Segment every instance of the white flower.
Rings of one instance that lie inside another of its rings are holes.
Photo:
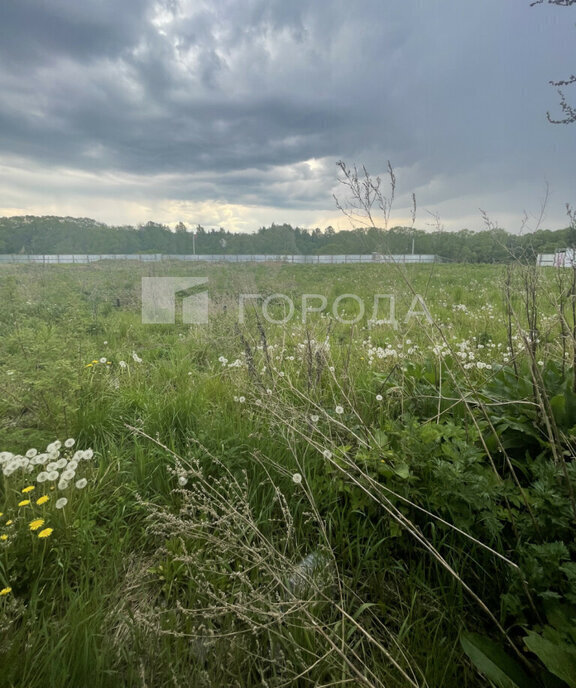
[[[244,396],[240,396],[239,398],[238,396],[238,402],[241,403],[245,403],[246,400]]]
[[[46,449],[49,455],[50,454],[51,454],[58,451],[61,447],[61,443],[58,439],[48,445]]]
[[[67,462],[67,469],[70,470],[75,471],[78,465],[78,461],[74,459],[71,460]]]
[[[83,458],[84,460],[88,460],[92,459],[93,455],[93,450],[90,448],[83,452]]]
[[[48,473],[44,471],[43,471],[38,474],[37,479],[36,477],[37,482],[43,482],[47,480],[48,478]]]
[[[341,406],[339,405],[335,407],[335,413],[339,415],[343,414],[344,412],[344,408]]]
[[[292,477],[292,481],[296,484],[300,484],[302,481],[302,475],[299,473],[294,473]]]
[[[54,481],[58,479],[59,477],[59,472],[56,470],[54,470],[47,473],[47,480],[52,481]]]
[[[50,462],[46,467],[46,471],[50,472],[56,470],[58,467],[57,462]]]
[[[26,453],[26,457],[30,459],[34,458],[37,454],[37,449],[33,448],[30,448]]]
[[[314,414],[310,416],[310,420],[314,423],[317,423],[319,420],[319,416]]]
[[[55,503],[55,508],[57,509],[61,509],[67,504],[68,500],[66,497],[60,497]]]
[[[68,469],[62,473],[61,478],[64,481],[70,481],[74,479],[75,475],[75,471],[73,470]]]
[[[383,396],[381,394],[377,394],[375,398],[376,398],[376,401],[381,401],[383,400]]]
[[[62,469],[66,467],[68,462],[66,458],[61,458],[55,463],[55,467],[58,469]]]
[[[76,488],[78,489],[82,489],[87,486],[87,482],[86,478],[82,478],[75,483]]]
[[[142,362],[142,358],[139,357],[135,351],[133,351],[132,356],[133,360],[137,363],[141,363]]]
[[[120,368],[124,369],[127,368],[127,364],[124,360],[120,360],[119,363]]]
[[[323,456],[327,459],[331,459],[332,457],[332,453],[330,450],[326,449],[323,452]]]
[[[71,438],[69,438],[64,442],[64,446],[67,448],[69,448],[73,447],[75,443],[75,439]]]
[[[187,484],[188,480],[186,476],[185,475],[181,475],[178,479],[178,484],[183,487],[184,486]]]
[[[103,357],[99,359],[99,361],[100,363],[105,364],[107,361],[106,357]]]
[[[65,480],[61,479],[59,483],[58,484],[58,489],[62,491],[67,489],[69,485],[69,483]]]

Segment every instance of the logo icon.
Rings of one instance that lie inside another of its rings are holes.
[[[174,324],[178,322],[186,324],[204,324],[208,322],[208,292],[200,287],[207,284],[208,279],[200,277],[142,277],[142,323],[149,324]]]

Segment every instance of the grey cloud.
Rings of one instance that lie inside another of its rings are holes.
[[[556,101],[546,79],[561,76],[568,53],[560,39],[571,35],[565,26],[537,24],[555,10],[531,10],[525,1],[470,3],[366,0],[354,4],[340,0],[222,0],[217,3],[198,0],[132,0],[80,3],[75,0],[51,0],[50,4],[25,0],[3,3],[0,14],[0,154],[18,155],[43,164],[104,173],[110,170],[145,176],[174,174],[170,187],[158,190],[175,198],[206,198],[290,208],[330,202],[336,170],[333,164],[311,180],[301,162],[313,158],[364,163],[377,174],[390,158],[395,166],[412,170],[409,181],[423,195],[425,203],[436,203],[521,182],[533,184],[546,177],[561,193],[568,192],[576,141],[576,129],[555,130],[545,123],[545,113]],[[543,36],[561,46],[541,45]],[[284,167],[295,177],[283,178]]]

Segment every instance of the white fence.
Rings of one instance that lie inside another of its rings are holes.
[[[576,253],[574,249],[567,249],[563,250],[559,250],[552,254],[538,254],[537,259],[537,265],[543,267],[576,267]]]
[[[52,254],[36,255],[14,254],[0,254],[0,263],[72,264],[84,264],[107,260],[148,262],[169,261],[214,262],[275,262],[308,264],[380,263],[384,262],[405,263],[429,263],[442,262],[442,258],[438,256],[429,254],[410,254],[396,255],[374,254],[320,255],[245,255],[223,254],[206,255],[150,254]]]

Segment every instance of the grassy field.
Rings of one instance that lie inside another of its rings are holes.
[[[0,270],[0,633],[0,686],[37,686],[413,686],[575,686],[576,666],[575,428],[574,355],[575,310],[572,273],[523,267],[446,265],[392,266],[187,265],[176,262],[147,265],[3,266]],[[210,320],[203,325],[141,323],[141,277],[207,276]],[[241,294],[261,294],[241,308]],[[393,294],[395,323],[389,321]]]

